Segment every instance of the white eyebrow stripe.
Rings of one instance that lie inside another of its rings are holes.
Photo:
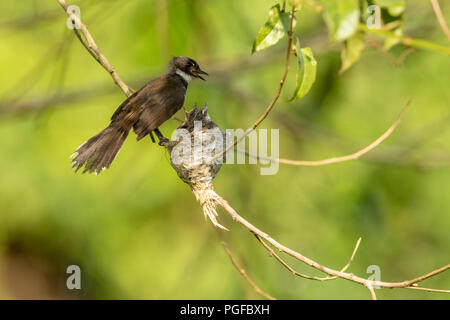
[[[183,79],[187,82],[191,81],[192,78],[191,75],[190,75],[178,68],[176,70],[176,74],[180,75]]]

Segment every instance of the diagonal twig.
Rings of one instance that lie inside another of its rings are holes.
[[[74,27],[73,30],[77,37],[86,49],[97,62],[102,65],[104,69],[108,71],[116,84],[124,92],[126,96],[130,96],[134,91],[126,85],[121,79],[107,58],[102,53],[85,25],[78,16],[69,10],[69,7],[65,0],[57,0],[58,2],[65,11],[70,19],[71,19]],[[84,37],[84,40],[79,31],[80,30]],[[80,26],[78,31],[77,26]]]
[[[278,255],[274,251],[260,236],[254,233],[254,235],[259,242],[266,248],[270,256],[273,256],[277,260],[287,269],[293,274],[300,277],[311,280],[324,281],[333,280],[338,278],[337,276],[325,277],[319,277],[306,275],[295,270],[288,264]],[[346,265],[339,272],[345,272],[353,261],[356,253],[359,247],[361,240],[361,236],[357,242],[350,258]]]
[[[369,291],[371,295],[372,300],[377,300],[377,298],[372,284],[368,282],[366,285],[366,286]]]
[[[255,121],[253,125],[244,132],[244,134],[229,145],[220,153],[216,157],[217,159],[221,157],[234,147],[247,136],[262,123],[269,114],[274,107],[280,96],[289,70],[289,62],[292,48],[293,36],[293,22],[295,18],[295,13],[296,9],[293,6],[290,16],[290,20],[288,34],[288,43],[286,53],[285,68],[281,79],[279,83],[278,90],[266,109],[260,117]]]
[[[400,282],[389,282],[365,279],[354,274],[340,271],[324,266],[294,250],[287,247],[277,241],[268,234],[258,228],[239,215],[228,203],[225,199],[217,195],[217,201],[232,218],[235,221],[241,224],[253,234],[266,241],[278,250],[285,253],[298,260],[330,276],[344,279],[367,287],[371,293],[373,299],[374,297],[373,287],[390,288],[401,288],[417,290],[419,283],[427,279],[442,273],[450,269],[450,264],[441,267],[419,277],[413,279]],[[448,292],[446,291],[437,291],[440,292]],[[429,291],[425,288],[421,289]]]
[[[441,9],[438,0],[430,0],[432,6],[439,24],[441,28],[449,40],[450,40],[450,31],[446,22],[441,11]]]
[[[400,112],[395,122],[377,139],[369,145],[362,149],[354,153],[348,155],[321,160],[312,161],[298,160],[283,159],[283,158],[276,159],[268,157],[264,157],[252,154],[246,151],[239,150],[237,151],[243,152],[250,157],[263,160],[285,164],[289,165],[300,166],[319,166],[337,163],[353,160],[357,159],[366,154],[374,149],[389,137],[393,133],[400,123],[402,116],[407,108],[408,108],[411,102],[410,100],[403,108]]]
[[[258,293],[266,298],[270,300],[275,300],[277,299],[273,297],[268,294],[259,288],[256,284],[247,274],[245,270],[240,267],[239,266],[234,259],[232,255],[225,242],[222,242],[222,245],[228,256],[230,258],[231,262],[235,268],[245,279],[255,290]]]

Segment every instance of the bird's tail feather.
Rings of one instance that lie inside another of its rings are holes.
[[[117,155],[128,135],[129,131],[112,124],[99,133],[88,140],[77,149],[73,155],[72,167],[76,172],[84,166],[83,173],[95,173],[97,174],[110,167],[111,164]]]

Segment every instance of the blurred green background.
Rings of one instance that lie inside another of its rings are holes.
[[[137,144],[132,133],[111,168],[98,176],[72,173],[69,158],[78,145],[105,127],[111,114],[124,98],[107,73],[96,63],[66,26],[67,17],[56,0],[0,1],[0,298],[127,299],[256,299],[260,298],[232,266],[213,227],[204,217],[188,186],[180,181],[171,167],[167,153],[148,138]],[[366,278],[368,265],[379,265],[383,281],[400,281],[413,278],[449,263],[450,249],[450,109],[450,59],[446,56],[420,50],[409,56],[401,67],[394,67],[379,51],[368,47],[358,63],[340,77],[340,45],[330,45],[322,16],[307,7],[298,14],[295,32],[305,46],[311,46],[318,60],[318,76],[311,92],[304,99],[288,104],[295,82],[295,58],[281,99],[261,128],[280,128],[280,157],[308,160],[322,159],[354,152],[373,141],[390,126],[407,100],[413,101],[397,131],[379,147],[360,160],[320,167],[281,167],[277,175],[261,176],[257,165],[225,165],[215,180],[215,188],[240,214],[284,244],[325,265],[338,269],[347,262],[358,236],[364,238],[350,271]],[[136,89],[164,71],[173,54],[194,57],[210,75],[208,82],[194,81],[190,84],[185,106],[208,103],[212,119],[223,128],[246,128],[258,118],[274,95],[283,70],[285,41],[263,52],[250,55],[252,42],[275,0],[166,0],[100,1],[71,1],[81,7],[81,16],[100,47],[124,81]],[[232,230],[223,236],[237,261],[263,290],[280,299],[369,299],[367,288],[342,280],[321,283],[294,277],[272,258],[246,230],[221,213],[220,221]],[[428,1],[407,0],[405,34],[448,46]],[[448,299],[448,295],[400,289],[376,291],[380,299]],[[66,288],[66,267],[73,264],[81,266],[83,289],[71,291]],[[425,281],[422,286],[450,289],[450,273]],[[322,274],[286,257],[298,271],[312,275]],[[179,123],[171,119],[161,129],[168,136]],[[450,4],[440,1],[446,20],[450,21]],[[399,57],[406,48],[399,46],[389,52]]]

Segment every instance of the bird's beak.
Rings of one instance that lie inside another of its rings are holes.
[[[204,74],[202,75],[207,75],[208,77],[208,73],[207,73],[204,71],[200,69],[198,70],[196,70],[194,76],[201,79],[205,81],[205,79],[200,75]]]

